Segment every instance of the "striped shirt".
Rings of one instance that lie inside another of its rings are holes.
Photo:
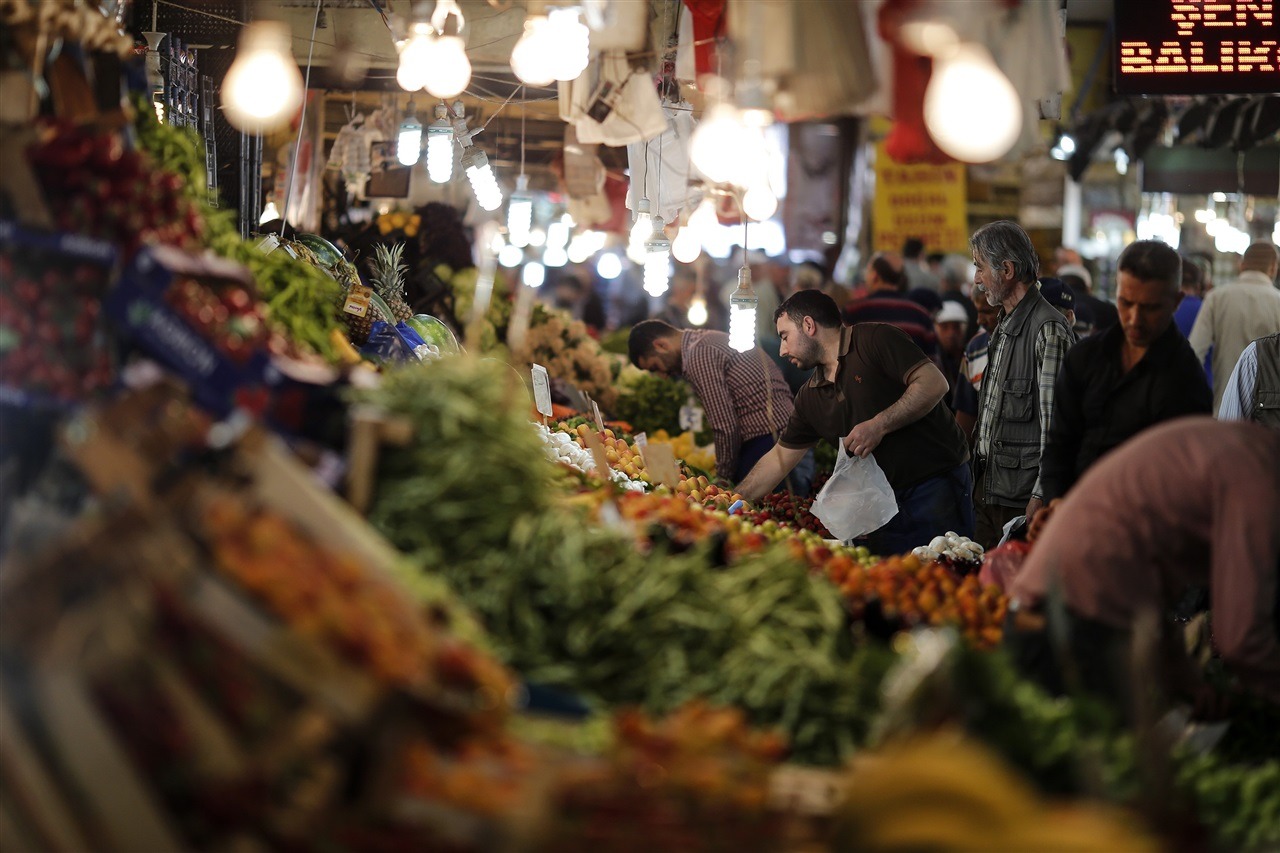
[[[784,429],[794,409],[790,391],[778,367],[758,346],[742,354],[730,347],[728,335],[718,331],[684,330],[681,339],[681,372],[700,400],[714,435],[718,477],[731,480],[735,474],[742,442],[764,435],[777,436]]]
[[[1255,391],[1258,373],[1258,342],[1254,341],[1245,348],[1222,392],[1222,397],[1217,416],[1220,421],[1242,421],[1252,419],[1253,411],[1255,407]]]
[[[1040,451],[1043,455],[1054,413],[1056,380],[1067,351],[1074,342],[1071,331],[1064,325],[1046,322],[1039,330],[1035,343],[1035,356],[1039,369],[1036,379],[1039,399]],[[996,427],[995,410],[1009,338],[1007,334],[999,334],[1009,315],[1002,309],[997,334],[993,337],[987,369],[993,382],[982,381],[980,392],[981,401],[978,428],[977,456],[988,458]],[[1038,475],[1031,496],[1042,497],[1043,493]]]

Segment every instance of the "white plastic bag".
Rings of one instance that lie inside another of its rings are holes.
[[[810,510],[835,538],[846,541],[876,530],[888,522],[897,512],[896,498],[886,476],[871,454],[864,459],[849,455],[840,440],[837,460],[831,477],[819,493]]]

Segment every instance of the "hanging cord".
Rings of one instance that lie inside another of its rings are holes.
[[[323,0],[317,0],[315,16],[308,54],[307,65],[304,80],[302,109],[299,118],[299,124],[288,182],[287,182],[283,208],[281,212],[281,222],[280,233],[283,238],[284,228],[288,221],[289,209],[294,182],[295,182],[302,137],[304,131],[307,108],[307,96],[316,34],[323,5]]]
[[[521,106],[521,134],[520,157],[520,175],[524,175],[525,171],[525,159],[526,131],[525,127],[526,107],[522,101]],[[523,94],[524,87],[522,83],[520,90]]]

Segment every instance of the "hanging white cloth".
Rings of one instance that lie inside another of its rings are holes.
[[[651,211],[668,223],[676,219],[681,209],[696,202],[701,194],[689,186],[692,169],[689,158],[689,143],[695,125],[689,103],[682,102],[665,110],[667,130],[655,138],[627,146],[631,180],[627,203],[628,208],[635,212],[639,199],[646,198],[650,201]]]
[[[594,59],[583,74],[573,81],[559,84],[559,111],[563,120],[575,126],[579,141],[586,144],[604,144],[617,147],[653,138],[666,130],[666,119],[653,81],[647,72],[632,70],[623,52],[606,52]],[[596,104],[610,109],[597,111],[598,120],[590,114]]]

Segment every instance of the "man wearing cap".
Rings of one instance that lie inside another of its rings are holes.
[[[1109,301],[1095,297],[1092,292],[1092,276],[1083,265],[1072,263],[1059,265],[1056,276],[1065,283],[1074,295],[1077,308],[1086,309],[1093,322],[1091,333],[1097,333],[1105,331],[1118,323],[1119,319],[1116,307]]]
[[[950,391],[946,398],[947,405],[954,410],[952,402],[957,383],[965,380],[959,376],[967,341],[968,315],[957,302],[944,302],[935,317],[935,325],[939,348],[940,367],[949,384]]]
[[[1077,317],[1075,309],[1076,299],[1073,293],[1060,279],[1051,277],[1043,277],[1039,279],[1041,296],[1053,307],[1057,309],[1066,319],[1073,329],[1076,329]]]
[[[1128,245],[1118,260],[1118,325],[1076,344],[1068,353],[1056,383],[1056,405],[1041,462],[1041,484],[1046,502],[1064,495],[1099,458],[1138,433],[1161,422],[1186,415],[1211,413],[1212,397],[1201,366],[1195,354],[1172,320],[1181,299],[1181,260],[1177,252],[1161,241],[1145,240]]]

